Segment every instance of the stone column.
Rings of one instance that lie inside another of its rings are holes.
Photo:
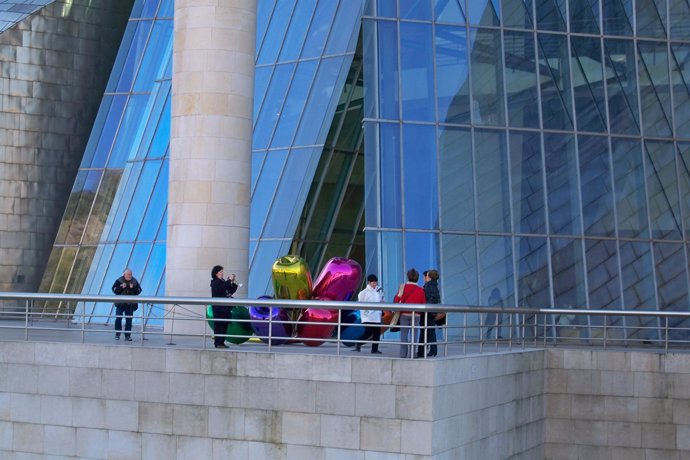
[[[166,269],[166,296],[210,297],[211,268],[217,264],[224,266],[226,275],[235,273],[239,282],[244,285],[235,296],[241,297],[246,294],[248,268],[251,147],[256,23],[256,0],[176,0],[173,51],[172,116]],[[202,332],[206,326],[201,322],[173,321],[171,311],[164,327],[169,332]],[[193,311],[203,315],[205,308],[198,306]]]

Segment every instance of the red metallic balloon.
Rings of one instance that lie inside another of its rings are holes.
[[[308,308],[303,313],[300,319],[297,328],[297,336],[302,340],[305,345],[312,346],[318,346],[324,343],[322,339],[331,338],[335,329],[338,317],[338,310]],[[309,324],[314,322],[325,323],[334,323],[332,324]]]

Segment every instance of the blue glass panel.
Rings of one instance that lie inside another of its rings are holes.
[[[478,256],[479,266],[479,278],[481,283],[480,305],[498,305],[496,295],[503,300],[503,306],[515,306],[514,289],[514,280],[512,258],[512,237],[480,237],[478,238],[479,250]]]
[[[145,153],[148,158],[162,158],[166,153],[169,147],[170,137],[171,110],[170,85],[168,82],[167,90],[162,93],[165,94],[164,104],[162,111],[153,110],[152,115],[156,115],[160,113],[160,118],[154,118],[150,119],[150,125],[155,127],[155,132],[150,145],[146,151],[141,153]],[[140,158],[138,153],[137,158]]]
[[[587,275],[589,295],[589,308],[594,309],[620,309],[622,305],[621,298],[617,246],[615,241],[609,240],[585,240],[586,250]]]
[[[674,121],[674,128],[677,137],[690,138],[690,45],[686,44],[671,44],[671,81],[673,85]],[[690,19],[690,13],[686,17]]]
[[[138,72],[134,86],[133,91],[138,92],[148,92],[152,90],[155,81],[163,77],[164,70],[171,58],[172,50],[173,20],[157,20],[154,24],[152,33],[147,45],[145,57]]]
[[[567,135],[544,133],[544,146],[546,166],[550,233],[575,235],[580,233],[580,208],[579,189],[577,181],[577,162],[572,135]]]
[[[545,214],[543,165],[541,151],[541,139],[539,133],[511,131],[509,139],[514,223],[515,231],[522,233],[546,233]]]
[[[258,56],[260,50],[264,40],[269,21],[271,17],[276,1],[277,0],[261,0],[257,2],[257,12],[256,19],[257,23],[256,36],[256,55]]]
[[[156,237],[156,241],[165,241],[167,238],[167,208],[166,210],[161,221],[161,225],[159,229],[158,234]]]
[[[645,143],[647,163],[647,187],[649,199],[649,210],[652,229],[652,238],[659,239],[681,239],[681,222],[678,185],[676,171],[674,145],[670,142],[654,142],[648,141]]]
[[[499,26],[500,24],[497,12],[494,8],[494,4],[489,0],[473,0],[468,3],[468,12],[467,14],[469,23],[473,25],[490,26]]]
[[[127,95],[117,95],[113,96],[105,96],[99,115],[107,111],[107,116],[102,122],[102,130],[99,131],[98,120],[91,135],[82,164],[84,167],[99,168],[104,167],[111,150],[124,110],[127,99]]]
[[[172,18],[174,14],[174,0],[161,0],[161,2],[157,15],[158,18]]]
[[[431,20],[431,0],[400,0],[399,4],[400,10],[400,18],[402,19]]]
[[[363,0],[348,0],[340,2],[340,7],[336,15],[330,32],[325,54],[336,54],[354,51],[359,32]]]
[[[365,180],[365,193],[364,197],[365,217],[365,222],[367,227],[379,227],[381,222],[379,208],[379,200],[378,191],[379,177],[382,177],[378,169],[378,159],[382,153],[379,151],[378,126],[376,123],[368,122],[364,122],[364,158],[365,164],[364,168]],[[367,238],[367,253],[369,254],[369,247]]]
[[[607,137],[580,136],[578,148],[580,156],[580,172],[584,233],[591,236],[615,236],[614,220],[613,193],[611,167]]]
[[[123,67],[126,61],[129,48],[137,32],[137,27],[138,21],[129,21],[125,29],[118,53],[115,59],[106,87],[106,93],[111,93],[116,91],[116,88],[122,72]]]
[[[285,103],[281,109],[276,129],[271,142],[271,147],[283,147],[290,146],[292,142],[298,122],[305,111],[305,104],[318,63],[319,62],[315,60],[300,62],[297,67]]]
[[[532,0],[502,0],[501,6],[502,10],[502,22],[505,27],[511,27],[523,29],[533,29],[533,20],[532,15],[533,9]]]
[[[467,48],[466,31],[464,27],[439,26],[435,28],[437,94],[439,120],[451,123],[470,123],[469,69],[468,64],[469,58]]]
[[[296,2],[286,1],[277,2],[269,23],[266,35],[261,50],[258,54],[257,60],[257,64],[262,64],[273,63],[277,61],[280,50],[283,43],[288,25]]]
[[[398,124],[380,124],[380,166],[381,196],[382,226],[386,228],[400,228],[402,225],[401,195],[402,197],[401,182],[400,129]]]
[[[144,130],[145,123],[148,119],[151,107],[151,99],[148,94],[131,94],[128,100],[124,115],[108,162],[108,167],[123,167],[126,161],[134,158]]]
[[[142,295],[156,295],[160,279],[163,274],[166,262],[166,248],[164,243],[155,243],[148,257],[145,272],[143,272],[140,281],[142,284]]]
[[[541,30],[564,31],[566,30],[565,22],[566,4],[565,0],[535,0],[537,27]]]
[[[573,59],[573,72],[575,105],[578,128],[579,131],[606,132],[606,108],[604,94],[604,85],[601,48],[601,42],[599,38],[579,37],[571,37]]]
[[[670,16],[669,14],[670,28],[670,38],[676,40],[690,40],[690,28],[688,25],[688,19],[690,16],[690,4],[685,0],[669,0]]]
[[[127,202],[129,204],[126,217],[119,239],[125,241],[134,241],[141,225],[145,210],[150,197],[161,167],[161,161],[149,161],[144,164],[140,177],[133,194],[123,198],[123,202]]]
[[[270,214],[265,225],[262,237],[267,238],[274,238],[289,237],[293,235],[297,226],[297,222],[304,205],[322,149],[318,148],[308,148],[306,149],[294,149],[290,152],[286,163],[271,207]],[[271,151],[268,156],[274,155]]]
[[[506,80],[506,90],[508,101],[508,124],[512,127],[518,127],[539,128],[538,96],[538,85],[537,68],[534,47],[534,37],[533,33],[516,32],[505,30],[504,35],[504,60]]]
[[[120,78],[115,89],[108,88],[106,92],[128,92],[132,86],[134,78],[138,70],[145,51],[148,38],[154,21],[146,20],[144,21],[129,22],[128,28],[134,24],[136,28],[131,41],[129,44],[128,51],[120,73]],[[123,41],[121,47],[124,51],[126,42]]]
[[[405,268],[415,268],[420,274],[420,284],[423,283],[423,271],[431,269],[438,269],[439,265],[439,242],[437,233],[426,233],[410,232],[408,231],[404,233],[405,247]]]
[[[632,36],[633,0],[602,0],[603,20],[604,33],[608,35],[615,35]]]
[[[142,288],[142,294],[145,295],[143,290],[147,289],[146,282],[147,280],[142,277],[152,248],[152,243],[136,243],[133,247],[132,253],[129,260],[128,267],[132,269],[135,278],[137,278],[141,284]],[[148,286],[148,291],[151,292],[152,286]]]
[[[569,0],[570,26],[571,32],[593,34],[598,35],[600,30],[599,25],[599,20],[600,16],[599,11],[599,0]]]
[[[618,236],[626,238],[647,238],[649,234],[647,212],[645,179],[642,154],[639,141],[635,140],[612,138],[612,152],[618,226]]]
[[[273,70],[274,70],[274,66],[264,66],[262,67],[256,67],[255,71],[254,88],[254,96],[253,117],[254,125],[256,122],[260,108],[263,103]]]
[[[478,292],[477,258],[475,237],[462,235],[442,234],[441,273],[444,279],[448,280],[444,285],[444,298],[458,305],[467,305],[471,306],[480,304]]]
[[[688,311],[688,289],[686,267],[687,267],[683,244],[655,243],[653,245],[655,264],[655,272],[657,284],[657,293],[660,310],[673,310]]]
[[[567,41],[565,35],[560,35],[540,33],[538,39],[539,61],[543,119],[544,128],[551,129],[571,130],[573,126],[572,117],[572,102],[570,88],[571,87]]]
[[[680,183],[680,198],[681,214],[684,219],[685,240],[690,240],[690,144],[682,143],[678,143],[678,156]]]
[[[302,54],[302,58],[320,57],[323,52],[335,13],[337,7],[339,2],[333,1],[319,1],[306,38]]]
[[[607,83],[606,87],[608,94],[610,130],[615,133],[630,134],[639,134],[640,128],[638,109],[636,55],[633,40],[604,39],[606,62],[605,73],[607,77]]]
[[[258,297],[262,295],[274,295],[271,279],[271,268],[276,259],[286,254],[283,250],[283,241],[268,240],[258,242],[256,253],[250,270],[248,292],[249,290],[249,297]]]
[[[434,126],[403,124],[403,155],[405,228],[434,229],[438,227],[438,178],[436,164],[436,147],[435,140],[436,134]]]
[[[365,52],[363,56],[363,68],[364,86],[366,94],[364,98],[364,118],[378,118],[378,104],[379,98],[378,93],[379,89],[377,83],[379,80],[377,74],[378,70],[376,53],[370,52]],[[362,28],[363,49],[369,50],[376,49],[377,27],[376,21],[364,19]]]
[[[143,166],[143,162],[136,162],[128,164],[124,171],[122,178],[112,205],[111,210],[108,216],[103,234],[108,235],[105,241],[113,242],[118,241],[119,234],[130,202],[130,198],[133,194]]]
[[[508,170],[505,133],[503,132],[476,130],[475,135],[475,146],[476,182],[478,225],[479,231],[502,232],[510,232],[511,228],[510,215],[511,202],[510,202]]]
[[[300,55],[308,27],[310,23],[316,7],[317,0],[302,0],[297,2],[280,54],[280,61],[296,60]]]
[[[436,21],[446,23],[461,24],[465,23],[465,19],[462,6],[460,4],[459,0],[435,0],[435,4],[434,8]]]
[[[267,216],[274,199],[275,189],[287,159],[288,150],[277,150],[267,154],[264,166],[259,174],[257,185],[251,200],[250,234],[252,239],[260,237]]]
[[[404,253],[402,239],[403,234],[400,232],[381,232],[381,258],[382,270],[380,280],[382,285],[388,287],[387,292],[391,299],[396,291],[399,284],[406,281],[405,273],[407,269],[404,264],[403,257]]]
[[[651,258],[650,243],[620,241],[621,277],[622,275],[624,306],[628,309],[652,309],[655,302],[653,271],[654,264]]]
[[[671,117],[670,111],[672,106],[670,97],[667,43],[662,43],[638,41],[639,57],[639,85],[641,109],[644,134],[648,136],[658,136],[671,137],[670,123]]]
[[[158,8],[159,0],[142,0],[136,2],[134,7],[130,16],[131,19],[142,18],[154,18]]]
[[[308,108],[303,115],[295,140],[294,145],[307,145],[320,144],[324,142],[339,98],[334,96],[334,91],[341,91],[353,56],[322,59],[306,106]]]
[[[263,166],[263,165],[267,152],[265,151],[252,152],[251,182],[251,194],[253,195],[255,191],[258,175],[259,172]]]
[[[659,38],[666,38],[667,23],[666,14],[666,0],[635,0],[636,12],[635,16],[637,24],[637,35],[641,36]]]
[[[265,98],[259,115],[257,121],[254,126],[253,143],[253,149],[263,149],[268,147],[270,138],[273,132],[274,127],[280,113],[280,107],[282,106],[286,91],[291,79],[295,64],[276,65],[275,71]]]
[[[505,124],[504,107],[504,93],[501,42],[501,35],[499,30],[483,29],[470,29],[470,43],[472,91],[472,111],[475,123],[501,126]]]
[[[550,294],[549,257],[546,238],[526,237],[521,237],[516,239],[517,263],[517,285],[518,292],[517,305],[521,306],[539,308],[546,308],[552,305]]]
[[[582,240],[575,240],[555,239],[551,239],[551,264],[552,270],[554,306],[557,308],[587,308],[585,289],[585,277],[582,248]]]
[[[471,137],[468,129],[451,128],[446,127],[439,130],[439,171],[441,191],[440,201],[441,207],[441,228],[445,230],[460,230],[475,231],[474,180],[474,172]]]
[[[163,161],[163,162],[154,187],[148,202],[146,211],[144,215],[140,231],[137,239],[140,241],[151,241],[155,239],[157,233],[167,205],[168,195],[168,160]]]
[[[130,256],[133,248],[133,244],[116,244],[111,258],[106,265],[106,274],[98,290],[97,294],[109,295],[113,295],[112,288],[112,284],[118,277],[122,275],[125,269],[129,267]],[[140,273],[136,272],[132,267],[134,277],[140,276]],[[104,267],[100,267],[101,271]]]
[[[434,89],[432,36],[431,24],[411,23],[400,23],[400,45],[401,83],[403,111],[403,119],[409,120],[435,121],[434,105],[428,101],[433,101]]]
[[[398,49],[397,34],[397,27],[396,23],[387,21],[378,21],[378,73],[377,71],[378,78],[379,102],[379,116],[384,119],[390,119],[397,120],[399,117],[399,95],[398,78],[390,78],[390,76],[398,74],[398,56],[396,50]]]
[[[396,18],[397,16],[397,0],[377,0],[377,16],[381,17]]]

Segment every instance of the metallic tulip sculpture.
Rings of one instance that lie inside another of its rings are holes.
[[[284,323],[289,320],[288,313],[283,309],[275,307],[261,307],[251,306],[249,309],[249,314],[252,321],[251,326],[255,335],[259,336],[260,340],[265,343],[269,343],[269,336],[271,345],[280,345],[288,342],[292,334],[292,325]],[[274,297],[268,296],[262,296],[258,299],[271,299]]]
[[[356,261],[345,258],[334,258],[329,260],[320,274],[312,288],[311,274],[305,261],[298,256],[288,255],[277,259],[273,266],[272,273],[274,289],[278,299],[306,300],[310,299],[344,301],[350,300],[361,284],[362,269]],[[324,339],[330,338],[333,334],[338,320],[338,309],[323,309],[310,307],[306,309],[294,309],[286,312],[289,319],[298,322],[296,327],[292,328],[292,337],[301,341],[307,346],[318,346],[322,344]]]
[[[227,322],[226,334],[230,335],[235,337],[227,337],[225,340],[234,344],[240,344],[246,342],[253,334],[251,325],[247,320],[251,319],[247,308],[242,306],[236,306],[231,308],[231,317],[232,321]],[[212,306],[208,304],[206,311],[206,318],[210,328],[214,330],[213,311]],[[243,320],[241,321],[234,321],[236,320]]]

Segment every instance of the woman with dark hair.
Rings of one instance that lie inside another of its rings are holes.
[[[433,357],[437,355],[436,318],[437,313],[432,312],[422,314],[421,319],[420,344],[417,353],[417,358],[424,358],[425,354],[426,344],[430,344],[426,357]],[[423,272],[425,285],[423,287],[427,304],[440,304],[440,293],[438,287],[438,282],[439,276],[438,271],[432,269]]]
[[[419,327],[419,321],[420,315],[416,313],[406,311],[402,311],[400,315],[400,357],[405,359],[408,355],[408,351],[413,354],[415,347],[414,345],[417,341],[415,327]],[[407,282],[400,285],[397,293],[394,299],[394,303],[422,304],[426,304],[426,297],[423,289],[417,285],[419,274],[413,267],[407,273]]]
[[[235,274],[224,279],[224,270],[222,266],[216,264],[211,271],[212,280],[210,284],[212,297],[220,297],[225,298],[230,297],[238,290],[238,285],[235,280]],[[231,307],[224,305],[213,305],[212,307],[214,322],[214,344],[215,348],[229,348],[225,343],[225,339],[224,335],[226,335],[229,322],[217,320],[227,320],[231,319]]]

